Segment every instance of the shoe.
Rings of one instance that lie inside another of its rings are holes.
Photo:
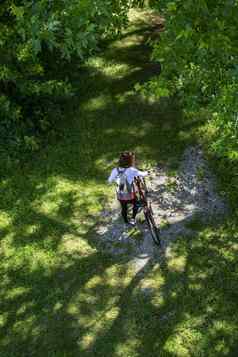
[[[135,226],[136,224],[136,220],[135,219],[131,219],[129,223],[131,226]]]

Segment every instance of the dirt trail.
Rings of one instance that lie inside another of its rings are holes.
[[[98,240],[103,249],[113,254],[120,255],[127,255],[135,266],[136,271],[141,270],[150,259],[157,260],[162,256],[169,255],[169,247],[174,239],[181,239],[185,236],[190,235],[194,235],[194,229],[209,221],[218,219],[228,211],[225,202],[216,192],[215,188],[216,186],[215,179],[211,173],[203,156],[202,149],[198,147],[189,147],[184,153],[177,176],[169,177],[165,167],[158,166],[151,170],[150,177],[148,178],[149,196],[151,200],[156,222],[161,228],[161,234],[162,248],[158,249],[154,244],[145,223],[141,223],[143,215],[141,212],[138,216],[137,228],[133,229],[125,230],[120,215],[120,208],[118,204],[115,200],[109,210],[102,212],[102,219],[97,229]]]

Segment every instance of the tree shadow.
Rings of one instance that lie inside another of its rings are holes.
[[[237,297],[236,287],[237,283],[236,267],[237,263],[236,250],[236,237],[228,234],[219,237],[219,226],[216,233],[207,234],[208,226],[200,227],[200,232],[188,237],[181,237],[168,246],[163,256],[159,260],[149,257],[142,269],[128,279],[128,265],[133,255],[111,256],[104,250],[99,249],[98,240],[104,237],[97,232],[97,224],[87,229],[86,235],[79,235],[93,247],[88,255],[82,256],[80,249],[73,249],[71,241],[70,250],[65,250],[60,260],[49,269],[43,265],[36,265],[36,269],[30,270],[27,261],[7,267],[7,280],[1,283],[1,312],[5,319],[0,337],[1,342],[0,349],[4,356],[40,356],[45,352],[53,356],[68,355],[66,356],[85,355],[99,356],[104,355],[127,355],[173,356],[178,336],[183,340],[181,348],[189,353],[194,351],[194,338],[196,340],[195,356],[200,350],[207,354],[212,349],[218,348],[222,338],[224,348],[234,350],[237,337],[235,328],[238,316],[234,315],[234,307]],[[73,233],[75,242],[78,238],[77,227],[64,224],[58,219],[43,222],[47,227],[53,224],[59,235],[59,243],[63,235],[68,232]],[[65,214],[64,209],[67,205],[64,201],[58,211],[59,217]],[[12,240],[18,249],[24,241]],[[111,277],[108,270],[116,268],[116,275]],[[74,196],[68,195],[68,202],[74,204]],[[191,334],[190,340],[186,340],[187,333]],[[33,242],[37,237],[28,237]],[[52,249],[57,250],[56,243]],[[49,233],[43,232],[44,237]]]
[[[111,327],[103,333],[99,333],[98,337],[84,355],[100,356],[104,354],[113,355],[129,354],[127,355],[173,356],[185,353],[196,355],[202,354],[206,355],[215,350],[221,351],[217,355],[233,355],[237,341],[236,325],[238,318],[234,313],[235,298],[237,294],[236,290],[232,292],[229,285],[231,270],[235,267],[237,260],[233,251],[233,262],[227,257],[225,252],[227,243],[235,243],[235,239],[227,235],[225,241],[213,235],[204,242],[208,228],[204,227],[198,235],[195,231],[192,239],[188,237],[174,242],[172,247],[173,255],[165,258],[159,262],[150,259],[142,270],[137,273],[126,288],[122,292],[117,305],[119,312]],[[143,282],[149,277],[155,279],[156,275],[161,277],[159,287],[143,288]],[[237,275],[233,274],[233,286],[237,285]],[[224,277],[224,268],[228,265],[230,267]],[[224,279],[221,285],[221,275]],[[174,349],[178,349],[175,355]],[[193,344],[196,339],[196,346]]]
[[[88,280],[103,273],[103,271],[113,263],[109,258],[100,253],[96,253],[86,257],[79,257],[75,258],[70,255],[66,257],[69,267],[67,269],[64,265],[55,269],[51,274],[46,274],[43,268],[33,272],[24,271],[24,267],[17,269],[9,269],[8,273],[9,283],[8,290],[15,286],[14,282],[18,281],[19,291],[21,287],[22,293],[7,299],[7,297],[2,296],[1,301],[1,311],[3,315],[7,314],[6,321],[4,327],[1,331],[1,341],[4,341],[0,348],[4,356],[9,356],[12,352],[14,356],[41,356],[43,351],[53,355],[63,354],[68,352],[70,356],[78,349],[77,342],[81,335],[85,334],[85,329],[80,322],[81,317],[83,320],[83,315],[88,313],[93,314],[94,306],[87,309],[87,306],[91,304],[87,300],[75,304],[81,312],[75,314],[79,317],[74,317],[74,312],[70,312],[70,301],[81,291]],[[100,296],[95,307],[98,310],[103,307],[99,304],[103,296]],[[24,332],[24,319],[26,322],[26,327]],[[21,329],[17,328],[20,324]],[[104,289],[108,289],[105,285]],[[28,322],[32,319],[31,323]]]

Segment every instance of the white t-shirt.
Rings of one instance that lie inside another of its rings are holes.
[[[125,172],[124,172],[127,178],[128,183],[131,184],[136,176],[144,177],[148,175],[148,172],[146,171],[141,171],[135,168],[135,167],[124,168],[118,167],[120,168],[115,168],[112,170],[111,174],[108,179],[108,182],[111,183],[115,181],[118,175],[118,170],[119,169],[119,171],[124,171],[125,169]]]

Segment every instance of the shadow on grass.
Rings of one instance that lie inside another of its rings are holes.
[[[224,234],[223,227],[212,230],[208,227],[203,228],[191,238],[178,239],[171,247],[170,255],[157,262],[151,260],[135,275],[128,275],[127,256],[121,260],[96,251],[83,258],[78,250],[65,254],[62,260],[50,270],[46,270],[44,266],[39,266],[34,270],[29,271],[27,265],[9,267],[7,281],[1,291],[1,314],[5,319],[0,333],[1,353],[5,356],[41,356],[45,354],[51,356],[87,356],[118,356],[122,355],[139,356],[172,356],[184,354],[207,355],[216,350],[219,356],[234,355],[238,334],[237,327],[238,317],[236,306],[238,295],[236,287],[238,282],[237,271],[237,238],[231,228],[230,233]],[[84,238],[92,244],[91,231]]]
[[[238,278],[237,273],[236,238],[232,229],[230,233],[224,234],[224,227],[211,228],[207,227],[200,227],[200,233],[194,232],[193,238],[185,237],[174,242],[169,254],[161,262],[150,261],[133,277],[128,285],[120,294],[120,298],[117,304],[119,312],[109,329],[104,332],[100,332],[98,336],[86,351],[85,355],[99,356],[103,355],[158,356],[202,355],[206,356],[216,351],[219,356],[227,355],[234,356],[238,335],[237,325],[238,317],[235,306],[238,295],[236,288]],[[143,288],[143,282],[152,279],[158,279],[156,284],[150,289]]]
[[[65,264],[61,267],[55,268],[52,273],[46,272],[44,268],[38,269],[34,272],[24,271],[24,266],[15,269],[13,268],[8,270],[8,281],[17,282],[18,290],[14,296],[1,296],[1,311],[2,315],[7,315],[6,321],[0,334],[1,346],[0,348],[2,355],[7,356],[11,355],[18,356],[42,356],[42,353],[53,356],[63,354],[68,352],[70,356],[78,349],[77,345],[77,341],[86,333],[87,329],[80,321],[86,313],[93,315],[93,310],[89,300],[80,301],[80,291],[91,277],[100,275],[112,262],[99,253],[95,253],[87,257],[80,257],[74,258],[71,256],[65,259],[68,263],[67,269]],[[70,311],[70,302],[76,294],[78,300]],[[97,310],[100,310],[100,298],[103,302],[103,290],[97,302]],[[6,289],[11,292],[16,284],[9,283]],[[108,289],[105,284],[104,291]]]

